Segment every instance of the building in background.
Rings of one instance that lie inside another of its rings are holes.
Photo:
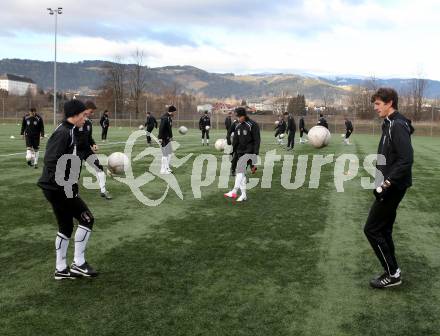
[[[33,95],[37,95],[37,86],[33,80],[27,77],[10,74],[4,74],[0,76],[0,89],[6,90],[11,95],[21,95],[19,96],[25,95],[29,93]]]

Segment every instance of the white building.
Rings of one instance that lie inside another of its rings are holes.
[[[213,107],[213,105],[211,104],[205,104],[203,105],[198,105],[197,107],[197,111],[198,113],[202,113],[206,111],[209,111],[207,112],[212,113]]]
[[[9,94],[18,95],[26,95],[28,91],[33,95],[36,95],[37,91],[37,86],[33,80],[23,76],[19,76],[10,74],[0,75],[0,89],[6,90]]]

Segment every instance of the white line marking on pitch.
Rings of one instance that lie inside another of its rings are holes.
[[[22,152],[18,153],[4,154],[0,154],[0,157],[6,157],[20,155],[25,155],[25,152]],[[120,144],[125,144],[126,142],[124,141],[122,142],[118,142],[106,143],[102,143],[98,145],[100,146],[104,146]]]

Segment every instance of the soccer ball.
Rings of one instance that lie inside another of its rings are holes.
[[[123,173],[125,170],[129,165],[129,160],[127,156],[123,153],[119,152],[113,152],[108,158],[108,169],[109,169],[111,173],[118,174]]]
[[[206,126],[205,128],[206,130],[210,130],[210,126]]]
[[[284,135],[286,134],[282,133],[280,135],[279,133],[279,138],[282,139],[286,136]]]
[[[277,126],[279,125],[279,121],[277,120],[273,123]]]
[[[143,130],[144,129],[144,125],[139,125],[139,130]]]
[[[309,130],[308,137],[310,143],[313,147],[317,148],[321,148],[326,146],[330,143],[331,135],[328,129],[322,126],[314,126]]]
[[[184,126],[180,126],[178,130],[179,133],[183,135],[184,135],[188,132],[188,128]]]
[[[10,138],[11,139],[15,139],[15,136],[11,135]]]
[[[226,139],[217,139],[214,146],[216,150],[221,151],[223,151],[224,150],[227,143]]]

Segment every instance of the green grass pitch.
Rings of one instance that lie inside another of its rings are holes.
[[[415,163],[413,168],[414,184],[400,206],[394,232],[397,253],[403,276],[403,286],[380,291],[369,288],[368,280],[380,271],[380,266],[363,233],[363,227],[373,198],[372,191],[361,189],[360,176],[345,184],[345,192],[337,194],[333,180],[333,164],[323,166],[319,189],[308,189],[309,172],[304,186],[296,190],[284,190],[280,184],[281,162],[277,162],[271,189],[254,188],[248,192],[248,203],[235,204],[223,198],[224,189],[217,189],[218,181],[202,190],[202,199],[194,199],[191,188],[192,159],[174,171],[184,195],[183,201],[171,190],[163,203],[156,207],[146,207],[134,197],[127,185],[108,178],[107,187],[114,197],[111,201],[102,200],[97,190],[81,189],[81,194],[97,219],[87,250],[87,260],[101,272],[98,278],[57,281],[53,279],[55,253],[54,242],[57,229],[53,212],[36,183],[41,173],[42,157],[38,171],[27,167],[24,157],[24,142],[18,135],[19,125],[0,125],[0,335],[312,335],[440,335],[440,187],[438,171],[440,166],[439,138],[413,136]],[[354,133],[351,146],[343,146],[337,133],[329,146],[318,151],[307,145],[296,144],[294,154],[330,154],[355,153],[361,158],[376,151],[379,137]],[[201,147],[198,130],[190,130],[188,135],[174,137],[182,145],[176,155],[208,153],[221,156],[214,148]],[[100,152],[106,154],[122,150],[130,132],[129,128],[109,128],[109,143],[102,145]],[[157,178],[141,188],[145,195],[155,199],[162,195],[166,185]],[[261,153],[274,149],[280,154],[287,153],[276,145],[272,133],[264,132]],[[135,176],[142,175],[151,160],[147,158],[133,164]],[[69,264],[74,254],[72,241],[67,255]],[[224,136],[224,132],[212,131],[212,140]],[[143,139],[135,147],[137,154],[144,148]],[[99,138],[99,129],[95,129],[95,139]],[[91,175],[83,170],[82,177]],[[261,168],[255,176],[261,177]],[[369,176],[362,170],[360,175]]]

